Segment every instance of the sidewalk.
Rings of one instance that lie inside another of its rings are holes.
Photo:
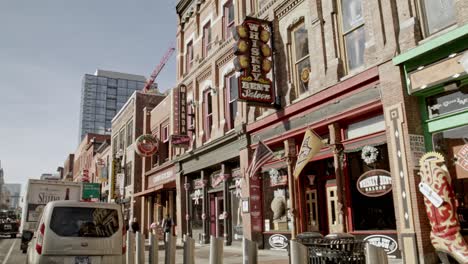
[[[288,264],[288,258],[287,251],[263,250],[258,250],[258,263],[279,264]],[[240,244],[238,245],[228,246],[224,246],[224,255],[223,264],[242,264],[242,249]],[[205,245],[195,244],[195,264],[204,264],[209,262],[209,254],[210,246],[209,244]],[[183,264],[183,249],[177,246],[176,255],[176,264]],[[160,244],[159,257],[159,263],[164,263],[164,255],[165,253],[163,249]],[[150,252],[147,249],[145,252],[145,263],[149,263],[148,257]]]

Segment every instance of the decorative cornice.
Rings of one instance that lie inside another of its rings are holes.
[[[234,53],[232,49],[225,53],[216,61],[216,65],[219,67],[223,66],[224,65],[234,58]]]
[[[275,18],[276,16],[279,20],[280,19],[286,15],[295,8],[295,7],[305,1],[303,0],[290,0],[286,1],[278,7],[275,10]]]
[[[277,2],[279,1],[277,0],[269,0],[271,1],[266,0],[264,0],[269,2],[258,12],[257,16],[259,17],[261,16],[267,11]]]
[[[209,66],[207,67],[198,75],[196,79],[198,83],[199,83],[209,78],[212,72],[211,69],[211,65],[207,65]]]

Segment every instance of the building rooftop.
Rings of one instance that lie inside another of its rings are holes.
[[[95,73],[93,74],[96,76],[108,77],[109,78],[122,79],[133,80],[142,82],[146,82],[146,78],[145,76],[132,74],[118,72],[105,70],[100,69],[96,69]]]

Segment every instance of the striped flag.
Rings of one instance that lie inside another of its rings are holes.
[[[246,173],[249,177],[253,177],[260,168],[261,167],[268,161],[272,158],[274,157],[272,151],[261,141],[260,140],[258,146],[256,149],[252,157],[251,162],[248,167]]]

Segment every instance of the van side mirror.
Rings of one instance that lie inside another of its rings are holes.
[[[27,242],[31,241],[33,237],[33,233],[29,231],[24,231],[22,235],[22,239],[23,241],[27,241]]]

